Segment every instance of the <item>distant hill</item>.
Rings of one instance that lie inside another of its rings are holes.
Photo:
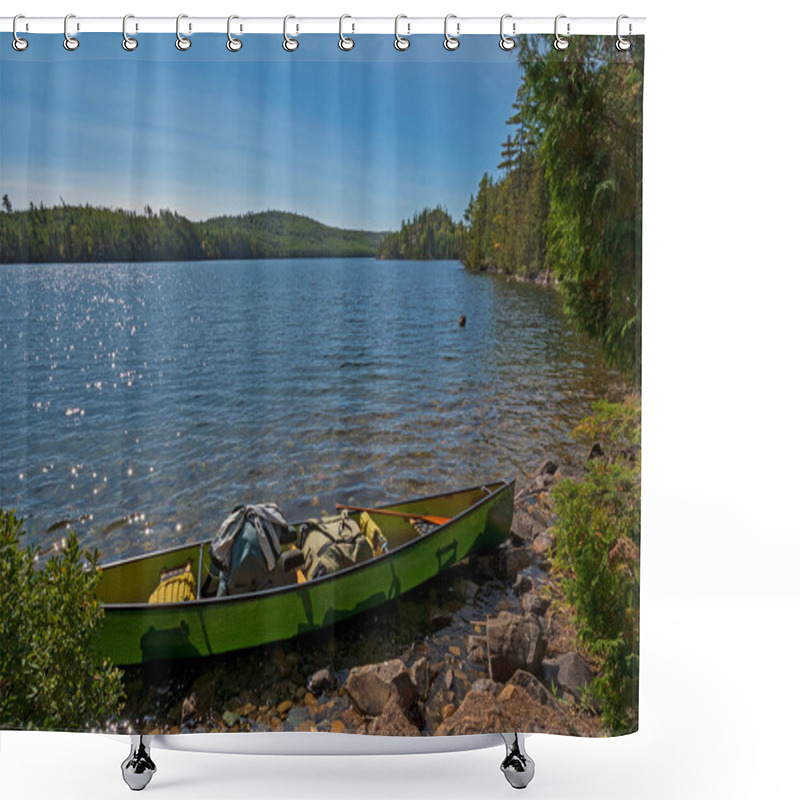
[[[287,212],[273,211],[215,218],[196,223],[169,210],[154,212],[148,207],[141,213],[88,206],[31,206],[23,211],[14,211],[4,202],[5,211],[0,214],[0,263],[97,262],[315,257],[374,257],[385,234],[334,228],[303,216]]]
[[[438,205],[434,209],[426,208],[414,215],[413,219],[404,221],[400,230],[390,233],[383,238],[378,249],[378,259],[461,259],[464,253],[465,241],[465,229],[461,223],[456,224],[448,212]]]
[[[308,217],[281,211],[268,211],[232,217],[228,216],[213,218],[197,225],[203,244],[204,252],[208,258],[234,258],[238,259],[276,257],[282,258],[339,256],[344,257],[374,257],[385,234],[372,232],[341,229],[327,226]]]

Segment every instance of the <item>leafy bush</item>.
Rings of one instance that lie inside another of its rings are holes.
[[[581,437],[601,435],[607,457],[591,459],[583,481],[562,480],[554,488],[552,494],[557,521],[556,525],[554,570],[561,577],[567,603],[574,609],[579,640],[601,669],[592,686],[592,694],[599,700],[603,722],[612,734],[632,732],[638,727],[639,599],[640,500],[641,492],[639,444],[640,432],[640,399],[630,398],[621,404],[603,403],[596,405],[594,415],[580,423],[575,433]]]
[[[104,612],[93,594],[98,578],[96,553],[86,554],[81,551],[76,536],[70,532],[61,551],[42,564],[38,560],[40,551],[20,546],[21,524],[13,513],[0,510],[0,689],[0,726],[10,727],[67,730],[84,730],[101,727],[120,712],[123,702],[122,673],[93,652],[93,639]]]

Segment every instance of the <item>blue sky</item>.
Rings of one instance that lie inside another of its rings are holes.
[[[193,219],[274,208],[298,212],[332,225],[375,230],[393,229],[420,208],[441,203],[458,219],[484,171],[494,171],[520,80],[515,55],[501,52],[495,36],[471,37],[454,53],[446,52],[439,37],[421,35],[404,54],[394,50],[391,36],[361,36],[352,52],[340,53],[334,36],[305,36],[297,53],[285,54],[277,36],[246,37],[241,53],[229,54],[221,36],[196,36],[191,51],[177,52],[172,35],[148,35],[133,54],[123,51],[116,35],[86,34],[78,51],[67,54],[59,36],[33,36],[25,54],[3,47],[0,62],[0,192],[9,194],[15,207],[60,201],[136,209],[169,207]]]

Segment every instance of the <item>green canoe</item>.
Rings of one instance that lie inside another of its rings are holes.
[[[188,658],[219,654],[285,640],[319,629],[379,605],[417,587],[469,555],[494,548],[508,537],[513,511],[514,482],[499,482],[383,506],[369,512],[388,542],[388,551],[369,560],[314,580],[234,596],[202,598],[188,602],[149,604],[148,599],[159,582],[162,570],[172,570],[191,561],[200,586],[209,574],[208,540],[102,566],[98,594],[106,614],[97,639],[98,651],[118,665],[130,665],[163,658]],[[381,512],[444,517],[449,520],[422,535],[406,518]]]

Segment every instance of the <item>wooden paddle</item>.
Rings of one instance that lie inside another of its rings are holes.
[[[435,525],[442,525],[450,521],[451,518],[422,514],[391,511],[385,509],[361,507],[336,503],[336,510],[342,510],[379,514],[413,520],[420,520],[428,522]]]

